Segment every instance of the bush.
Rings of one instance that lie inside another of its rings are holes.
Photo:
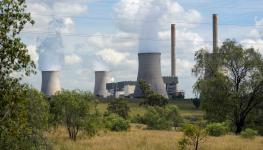
[[[55,126],[58,125],[65,125],[67,128],[70,140],[71,139],[75,141],[80,130],[85,131],[83,132],[90,136],[94,136],[100,123],[98,122],[100,117],[98,112],[96,108],[96,104],[94,100],[95,98],[90,93],[79,91],[62,91],[57,93],[56,94],[56,95],[51,98],[50,102],[52,107],[51,110],[50,110],[53,116],[51,121]]]
[[[112,131],[126,131],[130,128],[129,121],[128,121],[116,114],[110,114],[110,115],[105,117],[104,122],[105,120],[105,127],[108,129]]]
[[[194,125],[192,124],[187,124],[183,127],[184,137],[178,142],[179,146],[179,149],[182,150],[186,149],[190,147],[190,149],[198,150],[200,146],[201,143],[205,140],[207,136],[207,132],[206,131],[203,127],[201,123],[199,124]]]
[[[140,79],[139,84],[143,94],[143,98],[146,100],[140,104],[144,105],[153,106],[157,106],[164,107],[167,103],[168,105],[168,99],[161,95],[155,92],[151,89],[150,85],[145,82],[147,81],[141,80]]]
[[[113,113],[117,114],[125,119],[129,118],[128,117],[128,112],[130,111],[130,107],[129,109],[127,102],[123,99],[117,99],[115,100],[114,100],[109,103],[107,108],[108,112],[109,113]]]
[[[224,135],[228,132],[228,129],[224,123],[211,123],[207,125],[206,129],[207,133],[211,136],[218,136],[216,137]]]
[[[250,139],[254,139],[255,137],[258,133],[257,131],[249,128],[245,129],[245,130],[241,132],[241,137]]]
[[[162,107],[148,107],[147,111],[144,116],[143,118],[143,122],[147,125],[149,129],[164,130],[169,130],[173,127],[179,126],[183,121],[183,120],[180,115],[177,107],[173,105],[169,105],[164,108]]]
[[[19,149],[29,149],[27,150],[36,149],[48,149],[50,145],[46,142],[48,142],[44,132],[48,130],[49,105],[45,100],[42,94],[36,90],[28,87],[29,86],[22,86],[18,85],[14,87],[14,89],[5,94],[1,93],[4,97],[1,97],[1,102],[9,102],[13,105],[2,107],[1,106],[3,114],[1,114],[0,129],[0,150],[10,149],[14,150]]]
[[[200,99],[196,98],[191,100],[193,101],[192,102],[194,106],[198,109],[200,106]]]

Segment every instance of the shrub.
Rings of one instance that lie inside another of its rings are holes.
[[[257,131],[249,128],[245,129],[245,130],[241,132],[241,137],[250,139],[254,139],[255,137],[258,133]]]
[[[228,131],[228,129],[224,123],[211,123],[207,125],[206,129],[207,133],[211,136],[218,136],[225,135]]]
[[[144,80],[140,80],[139,83],[141,89],[143,94],[143,98],[145,98],[145,101],[140,104],[152,106],[158,106],[162,107],[166,105],[168,103],[168,99],[161,95],[155,92],[151,89],[150,85],[145,82]]]
[[[96,104],[94,100],[94,97],[89,93],[84,92],[80,91],[62,91],[57,93],[52,98],[50,102],[52,107],[51,112],[53,115],[52,121],[54,125],[65,125],[67,128],[70,140],[71,139],[75,141],[80,130],[85,131],[83,132],[90,136],[94,136],[97,130],[97,126],[99,125],[98,121],[99,119],[98,112],[96,109]]]
[[[188,149],[186,148],[191,147],[191,149],[198,150],[200,146],[201,143],[206,139],[207,135],[207,134],[206,130],[202,127],[201,123],[199,124],[194,125],[192,124],[188,124],[183,127],[184,136],[179,142],[179,149]]]
[[[196,98],[191,100],[193,101],[192,102],[194,106],[198,109],[200,106],[200,99]]]
[[[105,127],[110,130],[113,131],[126,131],[130,128],[129,121],[128,121],[116,114],[111,114],[108,116],[106,116],[104,122],[105,120]]]
[[[117,114],[125,119],[129,118],[128,117],[128,112],[130,111],[130,107],[129,109],[127,102],[123,99],[117,99],[115,100],[114,100],[109,103],[107,108],[108,112],[109,113],[113,113]]]
[[[46,137],[44,133],[48,129],[49,105],[45,100],[42,94],[36,90],[25,86],[15,85],[12,90],[7,93],[0,93],[4,95],[1,98],[1,102],[6,102],[11,101],[12,105],[5,107],[0,107],[2,108],[1,112],[5,112],[1,115],[0,128],[0,149],[2,150],[13,149],[11,150],[22,149],[48,149],[50,145],[49,145]]]
[[[150,129],[163,130],[167,130],[171,129],[172,125],[172,121],[166,119],[165,116],[165,110],[163,108],[159,107],[148,107],[143,119],[145,123],[148,127]]]
[[[181,123],[182,125],[184,121],[180,114],[178,107],[175,105],[167,105],[165,108],[166,117],[167,119],[172,121],[173,127],[177,127],[181,126]]]
[[[162,107],[148,107],[147,111],[144,116],[143,118],[143,122],[147,125],[149,129],[164,130],[169,130],[173,127],[179,126],[179,124],[183,122],[183,120],[180,115],[177,107],[173,105],[169,105],[164,108]]]

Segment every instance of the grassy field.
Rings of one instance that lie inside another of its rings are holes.
[[[195,108],[191,101],[183,100],[179,100],[181,101],[174,101],[170,103],[173,104],[177,105],[180,110],[181,115],[187,120],[195,120],[199,119],[203,117],[203,112],[200,110]],[[137,115],[143,115],[146,111],[145,107],[141,106],[140,107],[138,102],[129,102],[128,105],[130,107],[130,111],[129,114],[131,117]],[[103,102],[98,104],[98,108],[100,112],[106,112],[108,103],[107,102]]]
[[[69,140],[67,132],[64,128],[59,128],[58,130],[48,133],[48,137],[52,142],[55,150],[174,150],[178,149],[178,141],[182,138],[183,134],[181,132],[171,131],[166,131],[144,130],[145,126],[141,125],[132,124],[131,129],[127,132],[112,132],[106,131],[101,132],[93,138],[86,137],[80,133],[76,142]],[[201,144],[201,150],[263,150],[263,137],[256,137],[256,139],[251,140],[242,138],[238,136],[232,135],[228,135],[220,137],[208,137],[205,143]],[[176,104],[179,108],[182,116],[187,120],[194,120],[199,119],[203,117],[203,111],[196,109],[190,101],[176,101],[171,104]],[[130,115],[131,117],[138,114],[142,115],[146,112],[145,108],[134,102],[129,102],[128,104],[130,108]],[[108,102],[99,103],[98,108],[101,112],[106,112]]]
[[[169,131],[164,131],[144,130],[139,128],[135,125],[127,132],[103,132],[91,139],[82,135],[80,135],[79,139],[75,142],[68,139],[66,130],[60,127],[56,132],[52,132],[48,135],[49,139],[53,142],[55,150],[174,150],[178,149],[178,140],[183,137],[181,132]],[[205,143],[201,144],[201,150],[262,150],[263,144],[263,137],[257,137],[252,140],[248,139],[244,139],[238,136],[230,135],[219,137],[208,137]]]

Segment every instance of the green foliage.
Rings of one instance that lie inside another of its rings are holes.
[[[148,127],[149,129],[164,130],[169,130],[173,127],[176,127],[180,125],[183,121],[183,120],[179,113],[178,108],[174,105],[169,105],[164,108],[162,107],[149,107],[148,106],[147,111],[143,117],[143,123],[145,123]]]
[[[200,146],[200,145],[207,137],[207,133],[206,131],[201,124],[186,124],[183,128],[184,136],[179,142],[179,148],[182,149],[188,149],[186,148],[190,147],[190,149],[198,150]]]
[[[69,134],[69,138],[75,141],[80,130],[84,131],[87,135],[92,136],[96,135],[97,127],[95,126],[99,125],[100,117],[100,116],[96,108],[95,98],[90,93],[78,91],[62,91],[57,93],[52,98],[50,101],[52,107],[51,110],[51,114],[53,115],[52,120],[53,125],[57,125],[61,124],[66,126]]]
[[[125,119],[128,119],[128,112],[130,111],[130,107],[129,109],[127,102],[123,99],[117,99],[115,100],[109,102],[111,103],[109,103],[107,108],[108,112],[109,113],[113,113],[117,114]]]
[[[249,128],[246,128],[245,130],[241,132],[241,137],[243,138],[254,139],[255,137],[258,133],[257,131]]]
[[[107,116],[106,116],[104,120],[105,126],[108,129],[112,131],[126,131],[130,128],[129,121],[128,121],[116,114],[111,114]]]
[[[143,93],[145,100],[142,104],[145,105],[154,106],[158,106],[162,107],[166,105],[168,103],[168,99],[161,95],[153,91],[149,85],[143,80],[140,80],[139,83]]]
[[[194,106],[198,109],[200,106],[200,99],[196,98],[191,100],[193,101],[192,102]]]
[[[205,112],[206,119],[212,122],[222,122],[226,120],[232,120],[232,124],[236,134],[239,134],[248,123],[255,121],[255,119],[250,117],[253,112],[256,111],[263,102],[262,98],[263,96],[263,82],[262,78],[263,72],[263,60],[261,54],[252,48],[247,49],[242,47],[242,45],[238,44],[234,41],[227,39],[219,49],[218,53],[210,53],[203,49],[199,50],[195,55],[195,59],[196,63],[193,69],[193,72],[198,78],[193,90],[198,94],[200,94],[201,105]]]
[[[7,149],[45,149],[49,146],[43,132],[47,130],[48,126],[48,120],[49,114],[48,109],[49,105],[44,99],[42,94],[36,90],[25,86],[16,85],[18,86],[13,87],[12,91],[10,90],[4,95],[1,102],[8,103],[1,110],[0,131],[0,149],[4,150]]]
[[[19,36],[20,33],[24,28],[27,23],[33,24],[34,22],[31,18],[29,13],[25,13],[26,7],[25,0],[1,0],[0,3],[0,72],[0,143],[0,149],[46,149],[47,144],[42,132],[47,128],[47,120],[48,116],[47,111],[48,106],[43,99],[43,97],[40,93],[33,89],[31,89],[24,85],[20,85],[19,82],[24,75],[28,76],[32,73],[35,73],[35,64],[31,59],[25,44],[21,40]]]
[[[228,132],[228,127],[223,123],[211,123],[207,125],[206,130],[208,134],[208,135],[212,136],[216,136],[216,137],[224,135]]]
[[[31,59],[25,44],[20,40],[19,34],[23,29],[25,25],[29,22],[33,25],[34,21],[31,18],[29,13],[25,13],[26,5],[25,0],[2,0],[0,3],[0,49],[1,53],[0,54],[0,86],[4,86],[3,82],[10,81],[17,82],[18,77],[11,76],[12,73],[21,71],[23,74],[28,75],[33,72],[35,67],[34,63]]]

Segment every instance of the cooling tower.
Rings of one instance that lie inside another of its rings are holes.
[[[143,80],[150,85],[151,89],[156,92],[162,95],[167,98],[168,98],[168,96],[166,90],[165,85],[162,78],[161,71],[161,53],[140,53],[138,54],[139,60],[139,66],[138,71],[137,82],[140,82],[138,81]],[[134,94],[134,97],[139,98],[143,96],[142,90],[141,89],[138,83],[137,83]]]
[[[105,71],[95,71],[95,80],[94,95],[98,97],[106,98],[107,96],[107,92],[106,85],[108,82],[109,76],[109,72]]]
[[[50,96],[54,95],[56,92],[61,90],[60,86],[59,71],[42,71],[42,83],[41,90],[45,95]]]

